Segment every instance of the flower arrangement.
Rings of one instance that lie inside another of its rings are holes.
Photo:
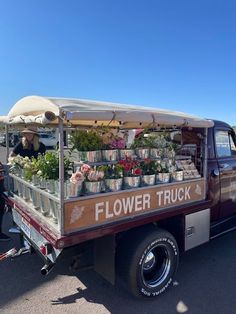
[[[158,165],[156,161],[149,158],[148,158],[144,159],[144,160],[140,162],[140,165],[142,172],[143,175],[151,175],[156,173],[158,169]]]
[[[104,178],[107,179],[115,179],[122,178],[123,176],[123,168],[121,164],[117,163],[118,164],[109,165],[105,165],[99,166],[99,170],[103,171],[104,173]]]
[[[96,166],[94,166],[92,167],[87,164],[83,164],[80,168],[81,173],[84,175],[85,181],[95,182],[97,181],[101,181],[104,177],[104,171],[98,168],[97,170]]]
[[[81,184],[84,180],[85,179],[84,175],[81,171],[77,170],[74,174],[73,172],[70,178],[70,182],[74,184],[80,183]]]
[[[126,146],[126,142],[123,135],[116,129],[102,128],[102,135],[103,149],[124,149]]]
[[[19,169],[19,168],[23,169],[25,163],[29,160],[30,160],[29,157],[23,157],[19,155],[11,157],[8,158],[8,165],[10,166],[10,170]]]
[[[37,160],[35,161],[35,165],[38,171],[37,174],[43,178],[48,180],[52,179],[53,180],[58,180],[59,176],[59,155],[53,152],[47,152],[46,154],[39,156]],[[65,180],[69,178],[70,173],[69,173],[72,169],[73,168],[73,164],[68,158],[64,157],[64,176]]]
[[[29,157],[23,157],[19,155],[16,156],[10,157],[9,157],[8,161],[8,165],[10,165],[10,172],[17,174],[25,178],[25,179],[30,181],[32,178],[33,174],[37,174],[36,159],[34,158],[30,159]]]
[[[136,136],[133,142],[130,147],[131,149],[140,148],[149,148],[149,143],[147,133],[146,135],[143,129],[143,132],[140,132],[137,137]]]
[[[79,151],[96,151],[102,149],[103,144],[101,136],[94,130],[75,130],[71,135],[70,139],[70,143],[72,146],[72,150],[75,149]]]
[[[140,176],[142,173],[141,169],[140,162],[136,160],[134,160],[130,157],[126,157],[125,159],[121,160],[120,159],[118,163],[123,169],[123,174],[125,177],[129,177]]]

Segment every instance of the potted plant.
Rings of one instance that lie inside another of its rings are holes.
[[[85,191],[87,194],[91,194],[100,193],[102,190],[103,185],[101,184],[103,183],[102,181],[104,177],[104,171],[100,169],[95,166],[93,167],[87,164],[83,164],[80,168],[81,173],[84,175],[85,181],[84,179],[85,185]]]
[[[84,175],[81,171],[77,169],[76,172],[72,173],[72,174],[67,185],[65,186],[67,187],[65,190],[65,197],[75,197],[79,196],[81,192],[83,187],[83,183],[85,179]]]
[[[99,170],[102,170],[104,173],[104,178],[106,191],[118,191],[122,189],[123,177],[123,168],[118,162],[117,164],[109,165],[103,165],[99,167]]]
[[[163,160],[162,162],[158,164],[157,168],[156,183],[166,183],[170,182],[170,173],[168,168],[165,162]]]
[[[157,169],[157,165],[156,161],[149,158],[147,158],[140,162],[142,173],[141,179],[143,187],[144,186],[154,185],[155,183],[156,173]]]
[[[126,146],[125,138],[124,140],[122,133],[121,135],[117,129],[115,129],[103,128],[102,136],[103,146],[102,152],[103,160],[106,161],[117,161],[119,156],[118,155],[119,150],[124,149]]]
[[[72,150],[76,149],[78,152],[78,156],[80,161],[84,161],[95,162],[101,161],[102,157],[101,156],[101,151],[103,143],[102,144],[102,139],[98,132],[94,130],[90,129],[91,130],[82,130],[80,129],[75,131],[71,134],[70,141],[70,142],[72,146]]]
[[[135,150],[136,155],[141,159],[149,158],[150,152],[150,150],[148,138],[148,133],[147,135],[144,129],[143,132],[140,132],[137,137],[136,136],[130,148]]]
[[[140,183],[141,169],[139,161],[135,160],[134,160],[130,157],[126,157],[126,159],[122,160],[121,160],[117,163],[121,165],[123,169],[124,183],[124,188],[126,189],[135,188],[140,186]]]
[[[55,184],[58,183],[59,175],[59,155],[54,152],[47,152],[43,155],[39,156],[35,163],[36,163],[36,167],[38,170],[37,174],[42,178],[40,179],[46,180],[47,185],[49,190],[49,192],[54,193],[55,191]],[[70,171],[72,171],[73,167],[73,163],[66,157],[64,157],[64,181],[68,180],[70,175]],[[41,188],[45,188],[45,186],[41,184]],[[49,188],[50,184],[52,186]]]

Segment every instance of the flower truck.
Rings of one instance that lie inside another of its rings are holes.
[[[16,129],[20,130],[28,126],[53,128],[58,130],[59,138],[59,146],[57,152],[51,151],[32,160],[18,156],[9,159],[9,190],[5,197],[12,210],[13,219],[25,241],[41,256],[45,264],[41,270],[42,275],[48,274],[63,253],[73,251],[73,266],[78,269],[89,266],[114,285],[118,277],[123,280],[128,290],[137,297],[156,297],[172,285],[178,265],[181,252],[187,251],[235,228],[236,200],[236,140],[234,130],[224,122],[208,120],[194,115],[154,108],[78,99],[64,99],[35,96],[29,96],[21,99],[13,106],[4,122],[8,133]],[[68,135],[69,147],[64,147],[64,134]],[[11,255],[18,256],[27,249],[22,249]]]

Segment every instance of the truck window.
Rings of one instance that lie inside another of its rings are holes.
[[[235,156],[236,154],[236,146],[233,139],[232,135],[227,131],[219,131],[219,130],[215,132],[216,150],[218,158],[219,157],[228,157]]]

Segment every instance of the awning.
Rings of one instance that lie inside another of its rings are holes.
[[[214,125],[213,121],[185,113],[156,108],[107,102],[79,99],[56,98],[36,96],[28,96],[19,100],[11,109],[7,117],[6,123],[11,124],[30,124],[53,125],[58,124],[58,117],[64,120],[64,124],[75,126],[97,126],[102,125],[119,126],[127,128],[143,128],[151,126],[155,127],[162,126],[183,126],[208,128]]]

